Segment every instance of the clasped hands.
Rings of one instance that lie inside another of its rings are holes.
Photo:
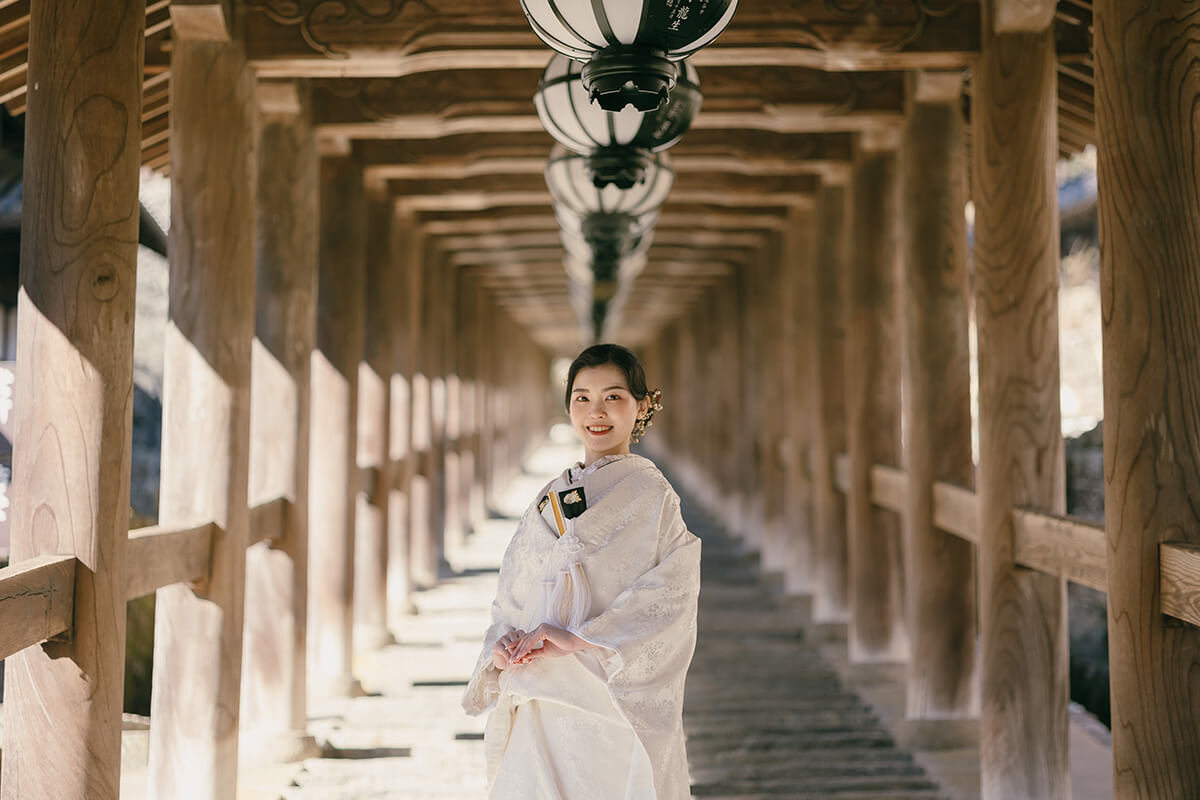
[[[512,665],[522,665],[530,663],[537,658],[546,657],[551,658],[560,657],[592,647],[593,645],[567,630],[547,624],[542,624],[528,633],[519,629],[508,632],[498,640],[493,649],[493,663],[497,669],[505,669]]]

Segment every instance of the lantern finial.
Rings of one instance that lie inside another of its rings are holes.
[[[665,103],[677,80],[678,70],[662,50],[644,45],[613,45],[597,51],[582,69],[581,78],[591,100],[607,111],[622,111],[628,104],[643,112],[655,110]]]

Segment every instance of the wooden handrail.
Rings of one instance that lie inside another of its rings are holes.
[[[131,530],[126,553],[126,599],[131,600],[154,592],[158,589],[175,583],[199,579],[209,575],[212,539],[215,528],[214,523],[205,523],[197,526],[186,528],[171,528],[163,526],[152,526]]]
[[[1014,532],[1014,560],[1021,565],[1064,578],[1100,591],[1107,591],[1107,572],[1105,531],[1103,525],[1076,518],[1049,514],[1023,509],[1014,509],[1012,513]]]
[[[279,543],[283,541],[286,535],[287,513],[291,502],[285,497],[281,496],[255,506],[250,509],[249,535],[248,546],[261,541],[269,541],[273,543]]]
[[[1161,612],[1200,627],[1200,546],[1180,543],[1164,543],[1159,545]]]
[[[70,629],[73,623],[74,594],[76,559],[68,555],[44,555],[24,560],[0,570],[0,659],[58,635]]]

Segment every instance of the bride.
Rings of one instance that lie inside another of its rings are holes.
[[[502,561],[497,594],[479,662],[464,694],[463,707],[472,715],[493,709],[484,733],[491,800],[682,800],[691,796],[681,715],[685,679],[695,646],[701,542],[684,527],[677,495],[653,463],[629,450],[661,406],[647,388],[643,369],[634,354],[619,345],[601,344],[586,348],[570,366],[565,397],[573,428],[584,443],[585,458],[543,488],[525,513]]]

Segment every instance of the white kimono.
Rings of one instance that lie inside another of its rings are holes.
[[[463,709],[474,715],[494,707],[485,735],[491,800],[682,800],[691,797],[681,718],[685,678],[694,651],[701,542],[684,527],[677,495],[651,461],[637,455],[604,458],[582,471],[568,470],[548,486],[525,513],[502,561],[497,595],[479,661],[463,697]],[[530,630],[555,616],[547,608],[548,588],[577,561],[585,574],[591,605],[571,631],[598,647],[559,658],[542,658],[501,671],[492,665],[493,645],[510,629]],[[560,539],[550,505],[539,511],[538,500],[548,493],[583,486],[587,507]]]

